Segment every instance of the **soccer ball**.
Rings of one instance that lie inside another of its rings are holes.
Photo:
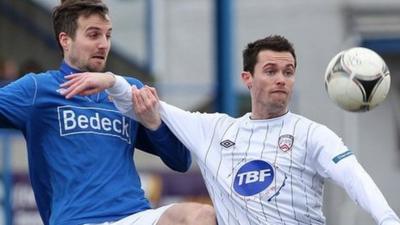
[[[370,49],[359,47],[354,47],[339,53],[330,60],[325,73],[325,87],[330,98],[339,106],[346,111],[357,112],[367,111],[375,107],[385,99],[390,89],[390,72],[384,60],[376,53]]]

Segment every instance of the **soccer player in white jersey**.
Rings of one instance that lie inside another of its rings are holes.
[[[71,76],[69,81],[63,85],[64,95],[68,98],[76,94],[89,94],[108,87],[108,91],[120,111],[148,124],[161,117],[174,133],[192,152],[199,166],[216,210],[219,225],[234,225],[325,224],[325,218],[322,212],[322,198],[324,179],[329,178],[346,190],[350,197],[372,216],[378,225],[400,225],[400,219],[390,207],[379,189],[354,156],[337,135],[325,126],[289,111],[288,106],[295,80],[296,56],[292,44],[284,37],[275,35],[264,38],[249,44],[243,53],[244,70],[241,74],[242,81],[249,89],[251,95],[252,111],[239,118],[233,118],[225,114],[191,113],[159,101],[155,88],[146,87],[141,89],[133,88],[118,76],[103,76],[106,80],[101,81],[92,74],[76,74]]]
[[[52,22],[54,26],[54,33],[63,59],[58,70],[52,70],[36,73],[30,73],[0,89],[0,128],[11,128],[20,130],[25,136],[29,166],[29,175],[38,210],[44,225],[80,225],[84,224],[145,225],[216,225],[216,220],[212,206],[196,203],[176,203],[157,208],[152,208],[142,189],[140,177],[133,160],[133,155],[139,149],[159,157],[165,165],[176,171],[184,172],[189,169],[191,162],[191,155],[187,148],[178,140],[160,119],[158,129],[150,130],[120,113],[108,97],[105,91],[92,95],[65,99],[58,91],[60,84],[66,81],[65,76],[78,72],[91,71],[104,71],[111,47],[112,23],[107,5],[101,0],[61,0],[52,13]],[[130,76],[126,81],[139,87],[143,86],[142,82]]]

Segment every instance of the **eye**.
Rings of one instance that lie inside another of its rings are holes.
[[[99,33],[97,32],[90,32],[89,34],[88,32],[88,37],[92,39],[96,39],[99,35]]]
[[[290,70],[292,69],[284,71],[284,75],[287,77],[290,77],[294,75],[294,70]]]
[[[271,76],[275,74],[277,72],[273,69],[268,69],[264,70],[264,73],[269,76]]]

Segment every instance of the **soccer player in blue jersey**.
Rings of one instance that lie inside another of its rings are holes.
[[[216,211],[219,225],[307,225],[312,224],[325,225],[325,219],[322,210],[324,179],[330,179],[346,190],[351,198],[375,219],[377,225],[400,225],[400,221],[396,213],[392,210],[376,185],[351,152],[336,134],[323,125],[289,111],[289,103],[296,75],[296,56],[292,44],[283,36],[270,36],[248,44],[243,53],[244,70],[241,74],[242,81],[250,91],[252,110],[239,118],[233,118],[225,114],[217,113],[193,113],[182,110],[159,100],[154,88],[146,87],[141,89],[133,88],[121,77],[109,75],[100,81],[97,74],[76,74],[68,77],[69,81],[62,85],[67,99],[77,94],[85,94],[95,92],[97,87],[109,87],[108,92],[112,95],[117,106],[123,113],[146,123],[161,116],[163,120],[177,136],[192,152],[204,178]]]
[[[173,224],[212,225],[216,223],[212,207],[195,203],[183,203],[173,204],[152,210],[141,186],[140,179],[133,160],[134,148],[138,148],[160,157],[167,166],[174,170],[182,172],[187,171],[191,163],[191,157],[189,152],[160,120],[153,120],[156,125],[148,129],[120,113],[115,107],[105,92],[87,96],[77,96],[68,100],[58,92],[60,84],[66,81],[65,76],[75,73],[88,71],[97,72],[103,71],[111,45],[112,26],[107,7],[101,0],[65,0],[53,11],[53,19],[55,34],[63,55],[63,60],[59,69],[36,74],[27,74],[22,78],[0,89],[0,128],[15,128],[21,130],[26,139],[28,154],[30,179],[39,211],[45,225],[117,224],[122,225],[168,225]],[[140,80],[126,77],[127,82],[142,88]]]

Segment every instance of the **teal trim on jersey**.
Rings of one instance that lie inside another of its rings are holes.
[[[335,164],[336,162],[336,164],[343,159],[351,155],[353,155],[353,153],[349,150],[345,152],[338,155],[332,159]]]

